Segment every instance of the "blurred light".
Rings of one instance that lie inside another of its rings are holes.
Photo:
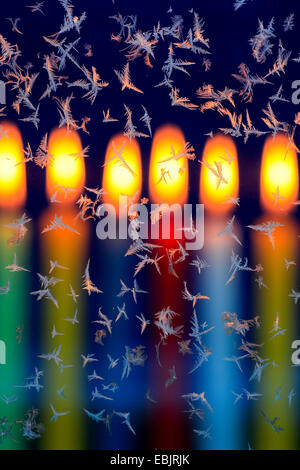
[[[13,124],[1,121],[1,124],[3,135],[0,140],[0,207],[7,209],[14,209],[20,207],[25,203],[26,195],[26,175],[25,164],[18,164],[24,159],[22,137],[17,127]]]
[[[52,163],[47,166],[46,189],[49,200],[57,190],[58,192],[58,199],[62,202],[74,202],[78,197],[82,189],[85,182],[85,168],[84,159],[81,155],[82,147],[80,137],[76,131],[69,131],[65,128],[54,129],[49,138],[48,151],[52,156]],[[69,188],[73,188],[66,192],[58,187]]]
[[[264,146],[261,168],[260,187],[261,204],[263,208],[268,211],[275,212],[280,212],[290,210],[294,207],[293,202],[297,201],[299,183],[298,178],[298,167],[296,151],[289,145],[289,139],[284,135],[279,135],[274,138],[270,136],[267,139]]]
[[[139,146],[135,140],[131,140],[122,134],[118,134],[110,139],[106,151],[105,162],[103,176],[103,188],[106,193],[103,198],[104,202],[113,204],[118,212],[119,204],[119,197],[123,195],[131,198],[134,196],[134,203],[138,198],[141,192],[142,180],[142,175],[141,156]],[[117,156],[115,159],[116,153],[120,153],[121,159]]]
[[[230,200],[238,197],[239,185],[239,177],[237,151],[233,139],[230,137],[222,135],[217,135],[207,141],[203,153],[202,162],[206,162],[215,172],[217,169],[215,162],[220,162],[221,166],[221,173],[227,183],[222,181],[217,189],[218,178],[213,172],[203,164],[201,165],[200,188],[200,201],[204,204],[206,209],[213,212],[220,213],[225,213],[232,210],[233,206]],[[231,157],[234,158],[230,162]]]
[[[151,154],[149,181],[149,190],[150,198],[152,203],[165,203],[170,204],[174,203],[183,204],[186,202],[188,194],[188,166],[186,158],[174,159],[163,162],[175,154],[175,156],[180,152],[184,150],[186,142],[183,133],[178,127],[171,125],[165,125],[156,131],[153,140]]]

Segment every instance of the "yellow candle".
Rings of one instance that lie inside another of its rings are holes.
[[[297,334],[297,313],[293,299],[289,297],[292,287],[297,290],[295,266],[291,265],[287,270],[285,261],[297,261],[297,241],[298,227],[293,217],[289,214],[292,210],[298,194],[298,169],[296,152],[291,148],[287,137],[280,135],[274,139],[270,136],[266,141],[263,153],[261,168],[260,193],[261,203],[265,213],[253,226],[265,224],[271,221],[281,223],[274,230],[273,239],[258,231],[252,232],[252,244],[255,255],[255,263],[263,266],[263,271],[257,275],[263,275],[263,282],[267,287],[256,288],[255,314],[259,315],[261,320],[261,326],[257,334],[257,343],[264,345],[260,350],[260,355],[274,364],[269,364],[263,372],[260,384],[254,388],[264,395],[257,403],[255,414],[256,430],[251,444],[254,449],[297,449],[297,430],[294,403],[289,407],[288,394],[296,384],[297,379],[296,368],[291,368],[291,345]],[[281,418],[275,423],[275,427],[282,427],[284,431],[276,433],[261,413],[261,409],[271,421],[275,417]],[[279,399],[274,402],[276,391],[282,387]],[[278,330],[287,330],[279,335]]]
[[[87,225],[79,218],[74,219],[78,213],[74,204],[81,192],[85,181],[85,170],[80,139],[77,133],[62,128],[53,131],[50,137],[48,150],[52,157],[52,163],[47,167],[46,184],[47,194],[49,201],[56,192],[55,198],[60,203],[53,203],[42,216],[40,222],[40,229],[41,233],[53,221],[55,216],[62,217],[62,222],[77,231],[66,229],[55,229],[41,234],[42,266],[41,274],[55,277],[64,280],[53,287],[53,293],[58,303],[58,308],[49,300],[42,300],[41,314],[43,318],[43,338],[41,354],[49,353],[61,345],[61,357],[64,365],[71,365],[72,367],[60,370],[55,363],[46,363],[41,365],[45,371],[45,392],[43,399],[42,421],[47,422],[47,429],[41,441],[41,449],[55,449],[70,450],[86,448],[86,435],[83,425],[83,401],[82,397],[86,378],[83,374],[80,355],[85,352],[85,335],[87,323],[86,312],[82,298],[82,277],[87,258],[87,248],[89,233]],[[50,402],[57,412],[71,411],[66,415],[58,418],[58,422],[49,422],[52,415]],[[50,275],[49,273],[51,259],[67,269],[56,267]],[[70,294],[70,285],[79,296],[76,304]],[[63,319],[75,317],[76,309],[79,324],[70,322]],[[57,392],[63,386],[67,400],[62,399]],[[54,326],[56,331],[64,335],[56,335],[52,338],[51,333]]]

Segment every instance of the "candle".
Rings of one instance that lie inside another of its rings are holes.
[[[31,328],[30,324],[28,291],[29,287],[29,274],[23,269],[29,269],[30,263],[30,235],[21,236],[21,226],[8,227],[19,219],[25,211],[24,207],[26,199],[26,178],[25,165],[21,164],[23,157],[23,147],[22,138],[18,129],[15,125],[7,122],[2,122],[4,136],[0,139],[0,241],[1,245],[0,254],[0,284],[1,288],[0,303],[0,337],[2,349],[2,354],[0,364],[0,417],[6,416],[10,424],[22,419],[29,405],[26,390],[14,387],[24,383],[24,377],[32,372],[28,367],[27,361],[30,349]],[[8,450],[27,449],[27,442],[24,438],[19,440],[15,425],[10,433],[17,440],[13,441],[7,436],[1,447]],[[17,263],[15,263],[14,254],[16,254]],[[12,402],[7,404],[5,398]],[[20,268],[11,266],[17,264]],[[21,268],[19,272],[13,272]]]
[[[241,297],[241,281],[240,277],[228,283],[230,276],[229,270],[232,250],[236,253],[241,252],[241,232],[236,221],[232,215],[234,204],[238,202],[239,179],[237,150],[233,140],[228,136],[218,135],[207,140],[203,153],[200,183],[200,200],[204,203],[205,213],[205,234],[204,249],[198,254],[198,258],[204,261],[204,268],[200,273],[199,280],[194,281],[205,295],[209,297],[211,301],[203,303],[197,316],[201,331],[213,329],[203,336],[203,344],[209,349],[208,362],[203,362],[200,368],[193,373],[193,383],[197,393],[205,392],[205,397],[213,409],[213,413],[202,403],[198,403],[205,411],[204,422],[198,421],[199,425],[194,427],[199,431],[209,429],[209,434],[212,438],[203,439],[203,435],[196,432],[194,436],[196,448],[224,450],[243,448],[243,436],[244,418],[240,403],[233,407],[233,403],[235,398],[231,391],[239,392],[242,387],[244,377],[235,363],[231,361],[233,356],[242,356],[236,349],[236,340],[235,335],[226,335],[221,317],[224,311],[237,313],[239,317],[243,317],[243,303]],[[226,227],[230,227],[236,239],[232,237],[230,232],[221,233]],[[231,220],[232,226],[227,225]]]
[[[295,151],[289,144],[288,138],[283,135],[279,135],[274,138],[270,137],[266,140],[263,152],[261,167],[260,190],[261,206],[264,212],[261,218],[249,227],[256,229],[252,233],[252,247],[255,257],[255,263],[262,265],[263,269],[261,273],[265,287],[255,286],[255,310],[261,318],[261,327],[258,331],[255,343],[263,344],[259,351],[260,355],[267,365],[258,384],[258,392],[263,395],[257,404],[254,411],[256,415],[255,422],[257,423],[252,445],[253,449],[297,449],[297,422],[293,399],[290,407],[288,396],[297,383],[297,368],[291,367],[292,343],[297,337],[297,307],[290,296],[294,288],[297,292],[297,275],[295,265],[285,263],[298,260],[297,253],[297,244],[298,226],[291,213],[298,194],[298,172],[297,155]],[[261,232],[258,228],[270,222],[281,224],[274,227],[273,235],[267,236],[267,231]],[[274,424],[275,428],[282,427],[284,431],[275,432],[267,419],[273,420],[274,416],[279,418]],[[276,391],[280,395],[275,399]]]
[[[171,231],[165,234],[162,226],[161,236],[158,241],[152,236],[152,243],[162,246],[165,256],[161,276],[156,273],[151,273],[151,289],[152,295],[150,304],[151,324],[157,357],[149,384],[151,397],[158,403],[154,404],[149,402],[150,429],[149,436],[149,444],[151,448],[164,449],[179,449],[188,448],[188,422],[187,415],[183,413],[184,407],[184,402],[181,396],[187,389],[182,377],[185,372],[183,365],[185,359],[180,355],[178,342],[183,339],[181,334],[178,338],[174,335],[167,337],[163,345],[161,339],[161,332],[153,322],[159,320],[158,313],[170,309],[178,315],[171,322],[174,328],[183,325],[187,328],[186,307],[182,298],[183,283],[186,278],[186,267],[181,264],[176,264],[176,275],[167,274],[168,259],[167,254],[171,256],[168,250],[179,249],[175,237],[179,238],[180,232],[172,233],[173,225],[176,232],[175,221],[171,221]],[[177,158],[180,152],[184,153],[187,145],[183,134],[179,128],[171,125],[165,125],[156,131],[152,145],[149,175],[149,185],[150,203],[155,204],[175,204],[180,211],[187,199],[188,193],[188,172],[187,157]],[[160,222],[156,221],[151,227],[159,226]],[[181,228],[184,223],[181,219]]]
[[[42,262],[41,267],[41,274],[61,280],[50,290],[54,297],[54,302],[49,299],[41,299],[45,303],[41,307],[43,338],[40,344],[40,355],[50,353],[61,346],[59,356],[63,361],[56,364],[41,363],[40,367],[45,371],[42,416],[42,421],[47,422],[47,430],[41,440],[41,449],[81,449],[86,447],[86,435],[83,425],[83,385],[86,379],[81,364],[81,354],[85,352],[85,335],[87,320],[85,312],[85,305],[80,292],[83,273],[87,256],[88,228],[81,219],[75,219],[78,212],[73,205],[82,191],[85,179],[85,167],[82,155],[82,148],[79,136],[75,131],[68,131],[65,127],[52,131],[49,140],[48,151],[53,161],[47,166],[46,181],[46,190],[49,201],[55,200],[42,216],[40,221]],[[50,403],[56,412],[69,413],[58,418],[58,422],[49,422],[53,414]],[[62,229],[58,228],[50,230],[55,218],[67,226]],[[71,296],[71,287],[76,294]]]
[[[122,134],[118,134],[111,138],[108,144],[106,152],[103,175],[103,186],[104,192],[103,199],[104,203],[113,205],[118,213],[120,197],[124,197],[130,199],[131,204],[137,201],[141,191],[141,175],[142,171],[141,156],[139,146],[136,140],[131,140]]]
[[[95,368],[99,374],[104,378],[103,385],[116,384],[116,392],[110,392],[108,388],[102,393],[114,400],[97,400],[93,402],[91,410],[95,413],[105,407],[107,415],[111,415],[113,411],[124,413],[130,412],[130,422],[136,435],[123,425],[118,415],[114,415],[112,421],[113,430],[111,435],[106,427],[100,424],[97,438],[94,447],[105,449],[137,449],[137,436],[143,433],[144,421],[144,404],[142,389],[145,385],[146,369],[147,365],[143,368],[133,368],[129,376],[123,376],[123,357],[126,352],[124,347],[135,348],[143,343],[135,315],[140,313],[140,298],[138,294],[137,306],[132,296],[116,297],[121,288],[120,279],[128,286],[132,288],[134,267],[136,261],[133,256],[125,257],[125,253],[132,241],[128,236],[128,217],[127,210],[139,199],[142,186],[142,166],[140,149],[137,141],[126,137],[122,134],[117,134],[111,138],[107,146],[103,170],[102,186],[104,191],[99,222],[97,229],[97,235],[103,239],[97,240],[97,275],[101,282],[101,287],[105,294],[94,307],[93,320],[97,320],[97,311],[100,305],[102,311],[112,321],[111,328],[111,334],[104,328],[106,335],[103,339],[103,346],[99,343],[95,343],[94,352],[102,356],[102,364]],[[115,233],[110,233],[110,238],[102,237],[99,228],[104,218],[106,210],[114,213],[116,222]],[[91,381],[91,391],[97,386],[102,389],[102,383]],[[109,356],[114,360],[118,360],[114,367],[109,367]],[[102,328],[95,325],[93,329],[93,335]]]

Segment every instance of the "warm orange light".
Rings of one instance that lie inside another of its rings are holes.
[[[1,122],[1,131],[2,135],[0,141],[0,207],[7,209],[14,209],[23,205],[26,198],[26,177],[25,164],[18,164],[24,159],[23,150],[23,144],[21,134],[16,126],[7,122]]]
[[[284,135],[277,135],[274,140],[271,136],[267,138],[264,147],[261,167],[260,188],[261,203],[263,208],[268,211],[274,212],[289,211],[294,207],[293,202],[297,201],[299,183],[298,178],[298,167],[296,151],[289,145],[289,139]]]
[[[232,138],[224,135],[217,135],[207,141],[204,149],[201,168],[200,187],[200,200],[210,212],[223,213],[232,210],[231,200],[238,197],[239,183],[238,160],[236,147]],[[217,166],[219,166],[220,172],[218,170]],[[208,166],[212,168],[210,170]]]
[[[135,140],[131,140],[122,134],[118,134],[111,138],[107,147],[105,159],[103,178],[103,188],[105,192],[103,199],[105,203],[112,203],[118,211],[119,205],[119,197],[123,195],[135,200],[131,202],[136,202],[141,192],[142,178],[142,173],[141,156],[139,146]]]
[[[178,127],[171,125],[165,125],[156,131],[153,140],[151,155],[149,179],[149,192],[152,203],[165,203],[169,204],[176,203],[183,204],[186,202],[188,194],[188,166],[186,158],[175,159],[177,158],[169,159],[184,151],[186,142],[183,133]]]
[[[85,169],[84,158],[81,156],[82,148],[80,137],[76,131],[69,131],[65,128],[61,128],[53,130],[49,139],[48,153],[53,156],[51,164],[47,166],[46,183],[47,196],[50,199],[57,190],[58,198],[62,202],[74,202],[80,193],[85,181]]]

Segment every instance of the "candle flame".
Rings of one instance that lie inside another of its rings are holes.
[[[149,181],[149,192],[152,203],[164,203],[171,204],[173,203],[184,204],[187,199],[188,193],[188,180],[189,176],[186,158],[175,159],[170,157],[176,157],[180,152],[184,152],[186,143],[185,138],[182,132],[178,127],[171,125],[165,125],[156,131],[153,140],[151,154]]]
[[[230,200],[238,197],[239,185],[239,177],[237,151],[235,144],[232,138],[224,135],[217,135],[208,140],[205,145],[202,161],[200,181],[200,199],[208,210],[217,213],[224,213],[232,210],[232,204],[230,204]]]
[[[64,127],[53,130],[49,138],[48,152],[52,157],[52,162],[47,166],[46,183],[47,196],[50,199],[57,190],[58,192],[60,202],[74,202],[77,198],[81,191],[85,182],[85,164],[81,155],[82,149],[81,141],[79,135],[76,131],[68,131]]]
[[[7,209],[16,209],[24,204],[26,197],[26,175],[25,164],[20,164],[23,160],[23,144],[21,134],[16,126],[7,122],[2,122],[1,126],[4,133],[0,140],[0,207]]]
[[[295,150],[290,145],[289,139],[284,135],[279,135],[274,138],[269,136],[266,140],[264,147],[261,167],[260,186],[261,204],[264,209],[271,212],[277,212],[288,211],[292,209],[293,205],[297,198],[299,185],[298,176],[298,170],[297,155]]]
[[[118,134],[111,138],[107,146],[104,166],[103,181],[103,188],[105,192],[103,199],[105,203],[113,204],[118,211],[119,206],[119,197],[123,195],[132,198],[136,201],[140,195],[142,183],[142,169],[140,149],[138,144],[135,140],[131,140],[122,134]]]

